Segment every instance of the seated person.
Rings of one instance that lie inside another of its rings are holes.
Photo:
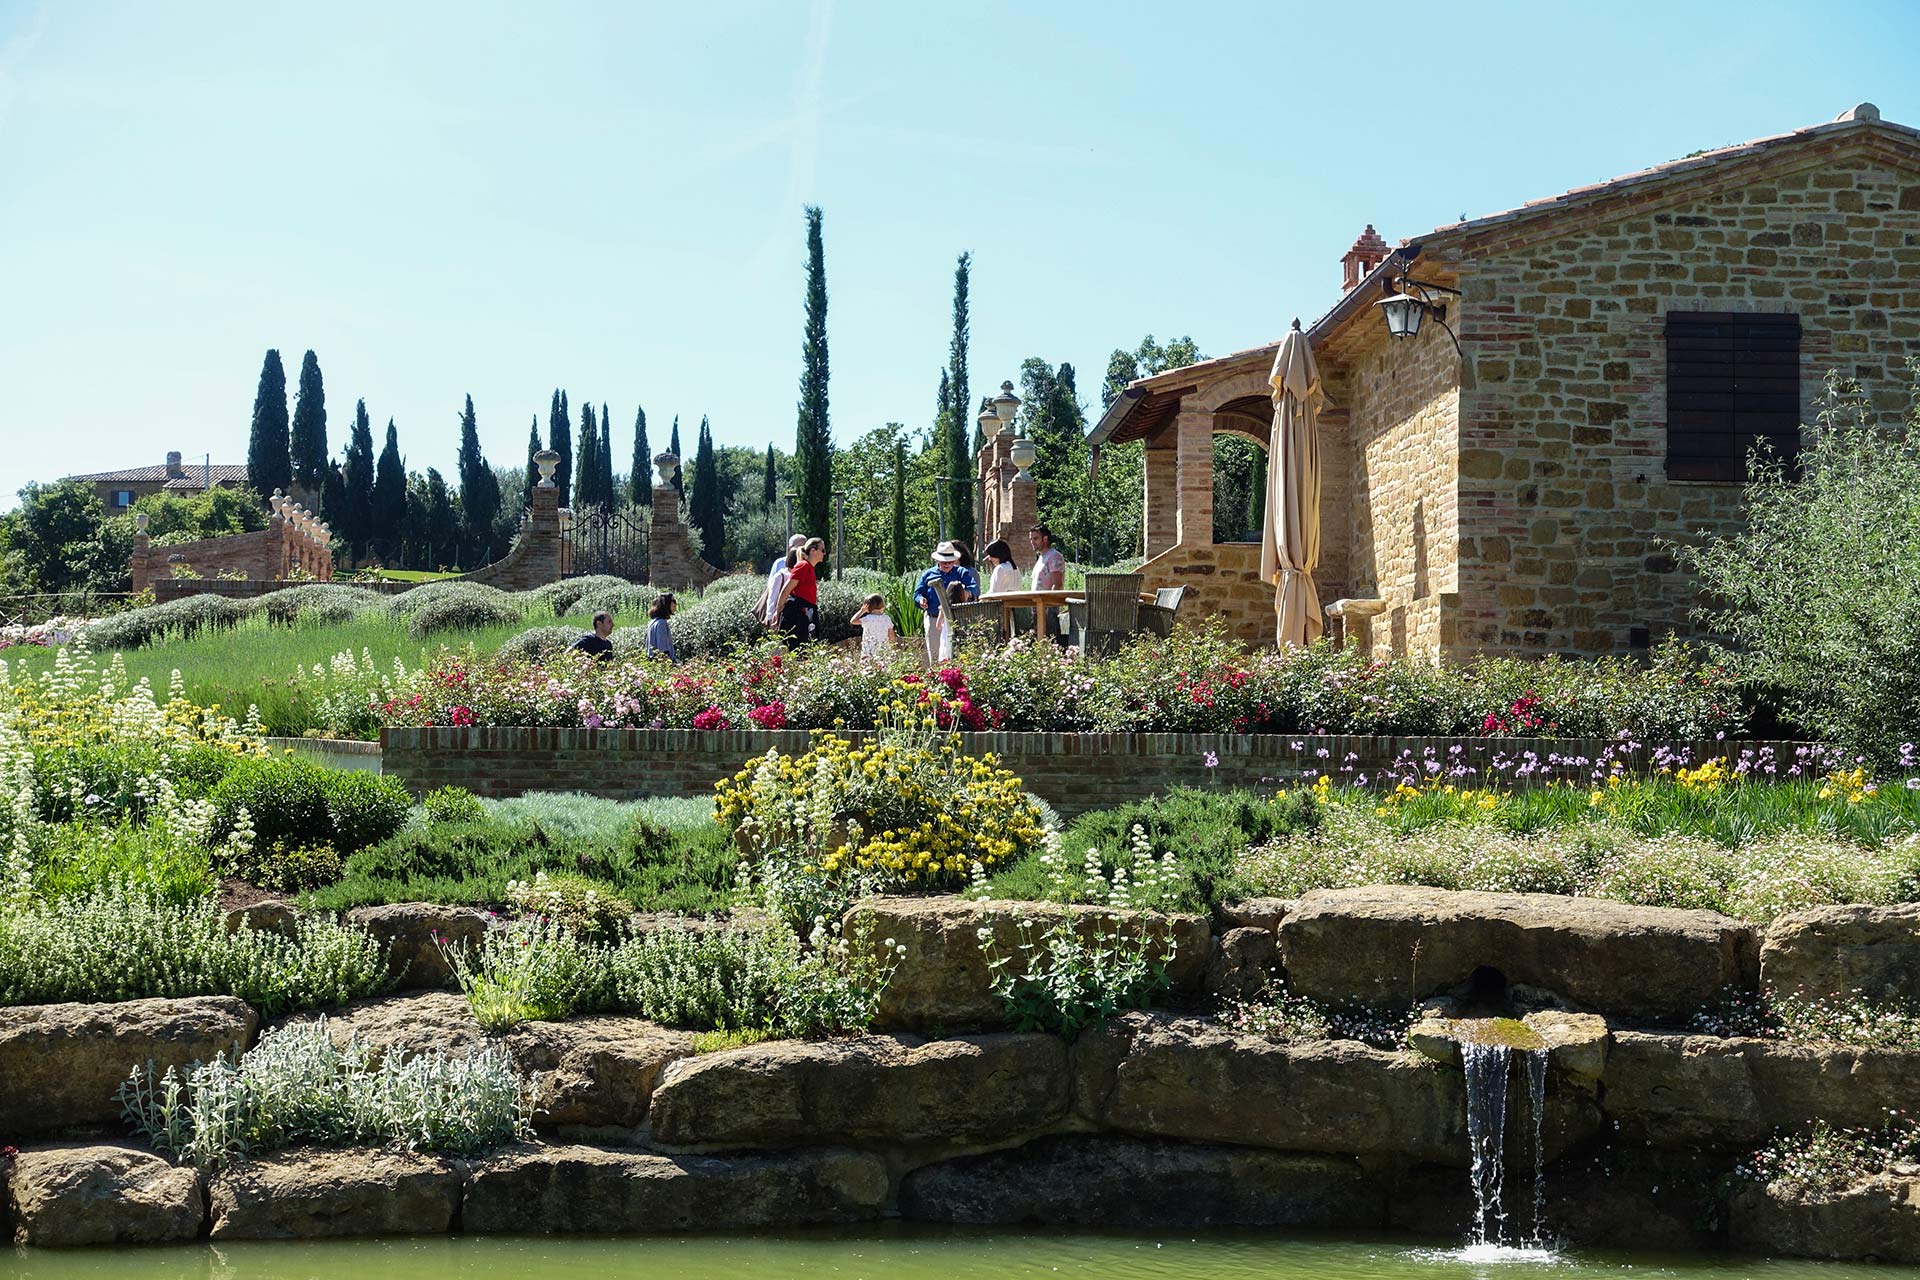
[[[592,631],[582,636],[571,646],[572,650],[584,652],[592,656],[598,661],[610,661],[613,647],[609,638],[615,626],[610,612],[599,611],[592,618]]]

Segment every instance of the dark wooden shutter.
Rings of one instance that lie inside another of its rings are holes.
[[[1668,312],[1665,319],[1668,362],[1666,475],[1676,480],[1744,481],[1748,454],[1762,438],[1779,454],[1790,459],[1798,453],[1800,417],[1799,370],[1800,325],[1797,315],[1702,312]]]

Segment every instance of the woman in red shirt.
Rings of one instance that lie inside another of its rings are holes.
[[[778,610],[779,628],[791,648],[815,639],[817,631],[817,565],[826,559],[826,544],[822,538],[812,537],[798,551],[789,553],[789,573],[781,595]]]

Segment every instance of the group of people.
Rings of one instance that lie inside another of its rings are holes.
[[[978,565],[964,540],[942,541],[932,554],[932,566],[921,575],[912,597],[924,614],[929,663],[952,657],[952,607],[988,596],[1022,591],[1020,567],[1007,541],[998,538],[984,547]],[[819,636],[818,566],[828,555],[825,539],[796,533],[770,567],[765,588],[751,611],[794,648]],[[1046,524],[1037,524],[1027,532],[1034,558],[1027,590],[1053,591],[1064,587],[1065,563]],[[848,622],[860,629],[863,656],[882,656],[894,645],[896,634],[882,595],[869,595]],[[673,592],[663,592],[652,604],[646,636],[647,654],[676,659],[669,620],[678,606]],[[611,658],[614,623],[610,612],[595,613],[591,630],[571,647],[602,660]],[[1059,636],[1058,617],[1049,609],[1044,611],[1046,634]],[[982,592],[980,572],[985,569],[988,583]]]
[[[989,596],[1022,591],[1020,567],[1007,541],[997,538],[984,548],[978,568],[965,541],[943,541],[932,554],[933,565],[921,575],[912,598],[926,616],[926,644],[930,664],[952,657],[953,635],[953,607]],[[1065,559],[1053,545],[1053,534],[1045,524],[1031,526],[1027,537],[1034,556],[1027,590],[1054,591],[1064,588]],[[1047,635],[1060,636],[1057,615],[1051,609],[1041,611]],[[987,586],[981,590],[979,568],[987,569]]]
[[[672,661],[677,660],[669,620],[677,610],[677,600],[673,592],[661,592],[649,608],[649,621],[646,632],[646,649],[649,656],[661,655]],[[595,613],[591,621],[591,631],[579,638],[571,647],[600,661],[610,661],[613,649],[611,638],[615,620],[610,612],[603,610]]]

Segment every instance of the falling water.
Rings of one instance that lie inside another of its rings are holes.
[[[1471,1180],[1476,1203],[1470,1246],[1499,1244],[1504,1234],[1505,1214],[1502,1204],[1503,1176],[1503,1147],[1510,1048],[1496,1044],[1462,1043],[1461,1048],[1465,1073],[1467,1121],[1471,1161]]]
[[[1533,1184],[1533,1212],[1530,1242],[1537,1246],[1545,1245],[1544,1228],[1545,1196],[1543,1123],[1548,1056],[1544,1049],[1525,1050],[1529,1077],[1529,1101],[1532,1124]]]
[[[1506,1244],[1508,1217],[1504,1204],[1504,1140],[1509,1069],[1513,1051],[1508,1045],[1465,1042],[1460,1045],[1465,1073],[1467,1121],[1471,1161],[1471,1178],[1476,1204],[1469,1244],[1470,1251],[1497,1250]],[[1525,1049],[1528,1079],[1534,1180],[1530,1245],[1544,1245],[1544,1142],[1542,1130],[1548,1053],[1542,1049]]]

